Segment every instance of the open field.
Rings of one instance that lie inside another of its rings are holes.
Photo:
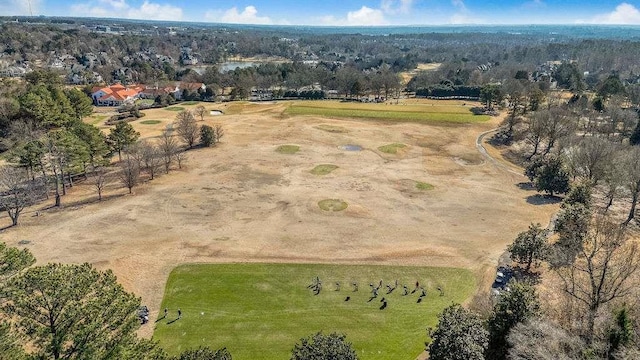
[[[161,308],[171,308],[169,318],[158,321],[154,337],[172,354],[202,345],[211,345],[216,348],[227,347],[235,359],[263,359],[287,359],[294,344],[301,338],[317,331],[345,333],[361,359],[414,359],[422,352],[426,338],[426,327],[435,326],[438,312],[453,302],[460,303],[473,294],[476,286],[475,278],[469,270],[425,267],[264,264],[225,264],[221,265],[191,265],[179,266],[170,273]],[[417,280],[426,289],[427,297],[417,304],[419,292],[403,296],[403,283],[412,291]],[[307,287],[317,275],[322,280],[323,290],[316,296]],[[384,282],[378,297],[370,302],[370,283],[377,283],[381,278]],[[400,285],[388,295],[386,284],[394,285],[396,278]],[[175,319],[178,306],[182,311],[183,319],[167,324]],[[383,297],[388,301],[387,309],[379,310]],[[358,283],[358,292],[353,291],[352,282]],[[439,296],[438,285],[444,290],[444,296]],[[336,282],[340,282],[340,290],[335,292]]]
[[[410,71],[403,72],[399,73],[402,83],[406,85],[412,78],[420,72],[425,71],[433,71],[438,69],[442,64],[440,63],[418,63],[416,68]]]
[[[226,115],[205,117],[203,124],[222,124],[226,135],[216,147],[190,150],[184,168],[135,188],[132,196],[115,179],[105,191],[105,201],[98,202],[92,185],[77,182],[63,201],[63,209],[47,209],[50,203],[25,211],[21,225],[2,232],[2,240],[13,246],[24,240],[40,262],[91,263],[101,269],[111,268],[126,288],[141,297],[151,310],[152,319],[158,313],[167,276],[176,265],[186,263],[318,263],[374,265],[453,267],[469,269],[480,284],[491,280],[498,258],[515,236],[532,222],[547,223],[558,204],[540,204],[530,199],[534,192],[517,187],[526,178],[506,171],[483,159],[474,145],[478,134],[495,127],[500,119],[472,123],[392,122],[331,118],[323,116],[281,116],[291,102],[269,103],[203,103],[207,110],[222,109]],[[146,125],[137,120],[131,123],[143,138],[154,138],[174,120],[176,113],[165,109],[144,110],[147,119],[161,120],[160,124]],[[326,199],[340,199],[349,204],[343,211],[323,211],[317,203]],[[409,100],[403,106],[463,107],[462,103]],[[319,164],[333,164],[340,168],[323,176],[314,175],[309,171]],[[294,155],[282,155],[273,150],[283,144],[297,144],[301,149]],[[395,155],[378,152],[378,147],[396,143],[408,145]],[[142,327],[141,335],[152,336],[154,324]],[[418,189],[418,182],[430,183],[434,189],[427,191]],[[10,224],[8,216],[1,214],[0,227]],[[344,145],[357,145],[361,151],[347,151]]]
[[[472,114],[469,107],[455,105],[451,106],[445,105],[436,106],[427,104],[395,105],[388,103],[364,103],[348,102],[326,101],[300,101],[292,103],[285,111],[285,114],[292,115],[313,115],[333,117],[360,118],[423,123],[434,122],[457,123],[466,123],[483,122],[489,120],[489,116]]]

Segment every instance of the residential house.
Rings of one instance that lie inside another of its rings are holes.
[[[77,72],[69,74],[67,78],[69,83],[77,85],[88,84],[95,84],[104,82],[104,81],[101,75],[94,71],[80,71],[82,72]]]
[[[142,86],[136,85],[137,86],[126,87],[120,84],[116,84],[108,87],[96,87],[92,89],[92,98],[96,106],[120,106],[126,103],[132,102],[139,97],[139,94],[144,90]]]
[[[157,86],[153,87],[147,87],[140,93],[139,97],[147,99],[154,99],[160,95],[171,95],[177,100],[182,100],[184,91],[186,90],[191,93],[202,91],[206,90],[206,85],[202,83],[179,82],[172,85],[161,87]]]
[[[0,70],[0,77],[24,77],[27,73],[31,71],[30,69],[22,66],[12,66],[1,69]]]
[[[176,84],[176,89],[174,92],[174,97],[178,100],[182,100],[185,90],[191,93],[202,91],[206,90],[206,85],[202,83],[181,82]]]

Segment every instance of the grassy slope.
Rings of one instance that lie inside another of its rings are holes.
[[[380,119],[410,122],[438,122],[471,123],[487,121],[490,116],[482,115],[473,115],[468,108],[462,106],[454,105],[449,106],[445,105],[400,105],[378,104],[356,103],[345,103],[329,101],[302,101],[298,102],[293,102],[285,111],[286,114],[293,115],[316,115],[332,117],[346,117]]]
[[[178,266],[169,276],[162,306],[170,309],[169,321],[175,318],[175,310],[180,306],[184,318],[169,325],[165,319],[158,322],[154,336],[167,351],[174,354],[185,349],[205,345],[228,348],[235,359],[285,359],[289,357],[291,348],[302,337],[321,330],[325,332],[337,331],[346,333],[361,359],[414,359],[423,350],[427,327],[436,325],[438,312],[453,302],[462,302],[473,294],[476,283],[471,271],[459,269],[416,267],[268,264],[207,264]],[[376,282],[381,278],[388,284],[396,279],[412,288],[417,280],[426,285],[428,296],[421,304],[416,303],[417,295],[401,296],[401,286],[388,296],[383,290],[380,297],[385,296],[389,302],[388,308],[381,312],[379,300],[368,303],[370,282]],[[324,289],[317,297],[306,287],[316,275],[323,281]],[[358,281],[360,290],[354,293],[349,285],[353,281]],[[440,298],[435,289],[442,285],[446,295]],[[341,281],[342,291],[334,291],[335,281]],[[352,296],[349,302],[344,302],[345,296]]]

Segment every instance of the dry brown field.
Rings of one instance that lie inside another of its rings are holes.
[[[206,116],[204,123],[223,125],[226,134],[221,143],[213,148],[191,150],[185,167],[135,188],[132,196],[116,182],[112,184],[104,201],[98,202],[90,184],[77,184],[63,200],[64,208],[46,210],[41,206],[25,211],[20,226],[0,232],[3,241],[15,247],[23,239],[40,262],[91,263],[101,269],[112,269],[127,289],[138,294],[155,314],[159,306],[168,274],[176,265],[191,262],[251,262],[421,265],[469,268],[477,273],[479,283],[486,283],[506,246],[533,221],[546,224],[558,205],[536,204],[530,200],[535,193],[517,187],[525,178],[485,159],[476,148],[476,139],[480,133],[496,127],[500,120],[496,117],[485,123],[437,125],[282,115],[287,103],[250,104],[229,103],[225,104],[204,104],[208,110],[218,109],[225,112],[224,116]],[[157,109],[146,111],[147,115],[132,125],[146,137],[156,137],[174,118],[177,112]],[[341,199],[349,204],[345,211],[327,213],[317,206],[322,199]],[[339,167],[328,175],[316,176],[310,172],[318,164],[333,164]],[[406,145],[395,154],[381,153],[378,146],[399,142]],[[274,150],[284,144],[299,145],[300,151],[294,154],[281,154]],[[415,185],[419,181],[433,185],[434,189],[420,192]],[[362,145],[363,151],[344,151],[341,145]],[[143,120],[160,120],[160,124],[144,125]],[[0,227],[9,223],[4,214],[0,219]],[[141,333],[150,336],[152,328],[147,326]],[[499,156],[497,151],[489,149],[490,155]],[[344,130],[330,133],[327,128]]]

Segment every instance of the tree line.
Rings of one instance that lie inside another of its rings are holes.
[[[634,85],[624,85],[618,76],[611,75],[593,87],[586,84],[575,64],[563,64],[557,75],[571,93],[565,96],[558,92],[547,92],[533,105],[520,92],[530,81],[523,78],[497,85],[493,89],[483,88],[485,101],[497,96],[500,100],[493,105],[506,111],[505,121],[492,140],[513,161],[522,165],[533,189],[547,194],[547,200],[551,201],[564,194],[559,210],[547,229],[536,223],[517,235],[507,250],[516,266],[514,277],[493,304],[476,303],[470,310],[456,304],[444,310],[435,329],[431,330],[427,348],[431,359],[629,359],[640,357],[640,321],[636,303],[640,262],[637,244],[633,239],[637,232],[635,213],[640,190],[638,172],[640,155],[638,115],[633,98]],[[516,82],[523,86],[512,86]]]

